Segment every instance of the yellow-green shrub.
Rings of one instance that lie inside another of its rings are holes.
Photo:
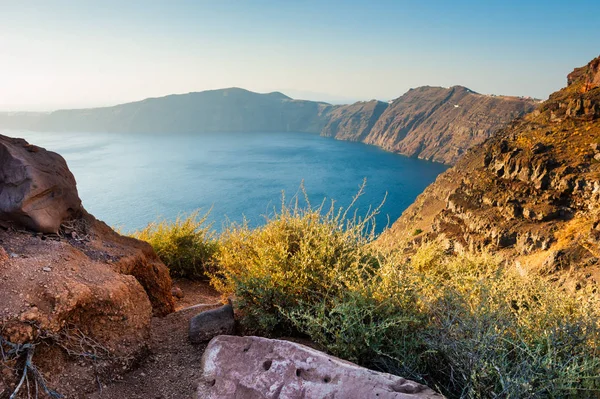
[[[235,294],[248,328],[271,335],[296,333],[305,334],[333,354],[362,364],[422,381],[451,397],[470,398],[504,397],[521,398],[598,397],[600,393],[600,365],[597,296],[589,291],[576,297],[565,293],[539,276],[522,276],[512,266],[489,254],[448,254],[437,243],[425,243],[409,259],[401,253],[383,252],[372,242],[374,236],[365,221],[347,222],[343,210],[284,208],[262,227],[253,230],[245,225],[230,226],[221,237],[221,249],[217,258],[219,268],[212,281],[223,292]]]
[[[161,220],[151,223],[143,229],[132,233],[133,237],[150,243],[159,257],[170,270],[172,276],[195,278],[207,278],[207,273],[213,264],[213,260],[218,248],[218,241],[210,223],[206,223],[209,213],[201,215],[199,210],[186,215],[181,215],[174,221]]]
[[[325,211],[323,204],[316,208],[300,208],[296,203],[293,207],[283,205],[281,211],[277,213],[263,226],[252,230],[246,224],[230,226],[224,230],[220,241],[221,249],[217,257],[218,271],[213,277],[212,283],[223,292],[235,293],[246,317],[246,324],[265,332],[290,331],[292,326],[288,318],[279,311],[293,309],[301,304],[317,302],[327,295],[334,298],[346,292],[361,289],[363,280],[372,274],[377,262],[365,245],[373,233],[373,213],[362,219],[347,220],[347,214],[333,205]]]

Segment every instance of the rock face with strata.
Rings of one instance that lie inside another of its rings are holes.
[[[63,220],[74,217],[81,211],[81,202],[78,196],[75,181],[64,160],[60,155],[29,144],[25,140],[15,139],[0,135],[0,220],[9,221],[21,226],[37,231],[47,233],[56,233]]]
[[[446,88],[426,86],[411,90],[392,102],[363,141],[400,154],[452,165],[456,163],[466,150],[484,141],[516,118],[533,110],[536,104],[533,100],[514,97],[481,95],[461,86]]]
[[[329,114],[327,124],[321,132],[321,135],[327,137],[333,137],[339,140],[358,141],[363,141],[369,134],[381,116],[388,107],[388,103],[375,100],[367,102],[359,102],[349,105],[335,107]]]
[[[597,272],[600,266],[600,188],[600,84],[596,83],[600,57],[569,75],[567,87],[555,93],[534,112],[517,121],[465,155],[454,167],[437,178],[379,241],[383,243],[398,242],[402,237],[419,240],[426,238],[443,238],[453,250],[474,250],[483,249],[500,252],[516,260],[521,267],[553,272],[558,268],[575,271],[583,280],[600,278]]]
[[[313,398],[331,399],[335,398],[356,399],[372,398],[391,399],[439,399],[443,397],[425,386],[399,377],[366,369],[297,343],[258,337],[217,336],[209,343],[202,358],[201,369],[202,374],[198,389],[198,399],[266,399],[285,398],[290,399]]]
[[[100,378],[121,373],[146,354],[152,315],[164,315],[174,310],[169,272],[148,244],[116,233],[106,225],[85,212],[77,195],[74,179],[62,158],[41,148],[29,145],[25,141],[0,137],[0,173],[3,196],[9,193],[23,193],[24,200],[15,194],[4,197],[23,206],[3,209],[0,218],[0,337],[13,344],[35,344],[34,362],[46,377],[49,386],[74,397],[83,397],[87,389],[97,389],[96,372]],[[17,377],[3,368],[0,383],[8,386]]]

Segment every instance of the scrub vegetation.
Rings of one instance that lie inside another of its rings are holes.
[[[229,224],[218,237],[206,223],[206,217],[195,213],[170,224],[164,221],[152,225],[135,236],[151,243],[175,275],[210,277],[213,285],[225,295],[234,295],[236,305],[243,317],[242,322],[248,332],[270,336],[295,336],[308,338],[332,354],[374,369],[385,371],[423,382],[451,398],[478,398],[499,397],[522,398],[583,398],[600,396],[599,311],[596,288],[591,285],[572,294],[549,282],[545,276],[519,273],[514,265],[488,253],[449,254],[438,242],[426,242],[410,254],[401,248],[383,249],[376,243],[373,222],[377,209],[360,218],[346,209],[323,203],[316,207],[300,206],[296,197],[267,219],[263,227],[251,228],[246,224]]]

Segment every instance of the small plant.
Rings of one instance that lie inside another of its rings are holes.
[[[422,229],[418,228],[413,231],[413,236],[416,236],[422,233],[423,231]]]
[[[207,222],[210,211],[202,215],[198,210],[187,215],[182,215],[172,222],[165,220],[151,223],[145,228],[132,234],[133,237],[150,243],[159,257],[170,270],[172,276],[192,278],[207,278],[207,274],[214,263],[214,258],[218,250],[218,242],[212,229],[212,224]]]

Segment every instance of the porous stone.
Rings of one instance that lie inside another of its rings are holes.
[[[373,371],[297,343],[286,341],[255,337],[217,336],[211,340],[205,351],[201,362],[202,374],[197,393],[197,399],[271,399],[280,398],[293,399],[308,398],[331,399],[335,398],[356,399],[374,398],[381,399],[439,399],[443,397],[424,385],[390,374]]]

